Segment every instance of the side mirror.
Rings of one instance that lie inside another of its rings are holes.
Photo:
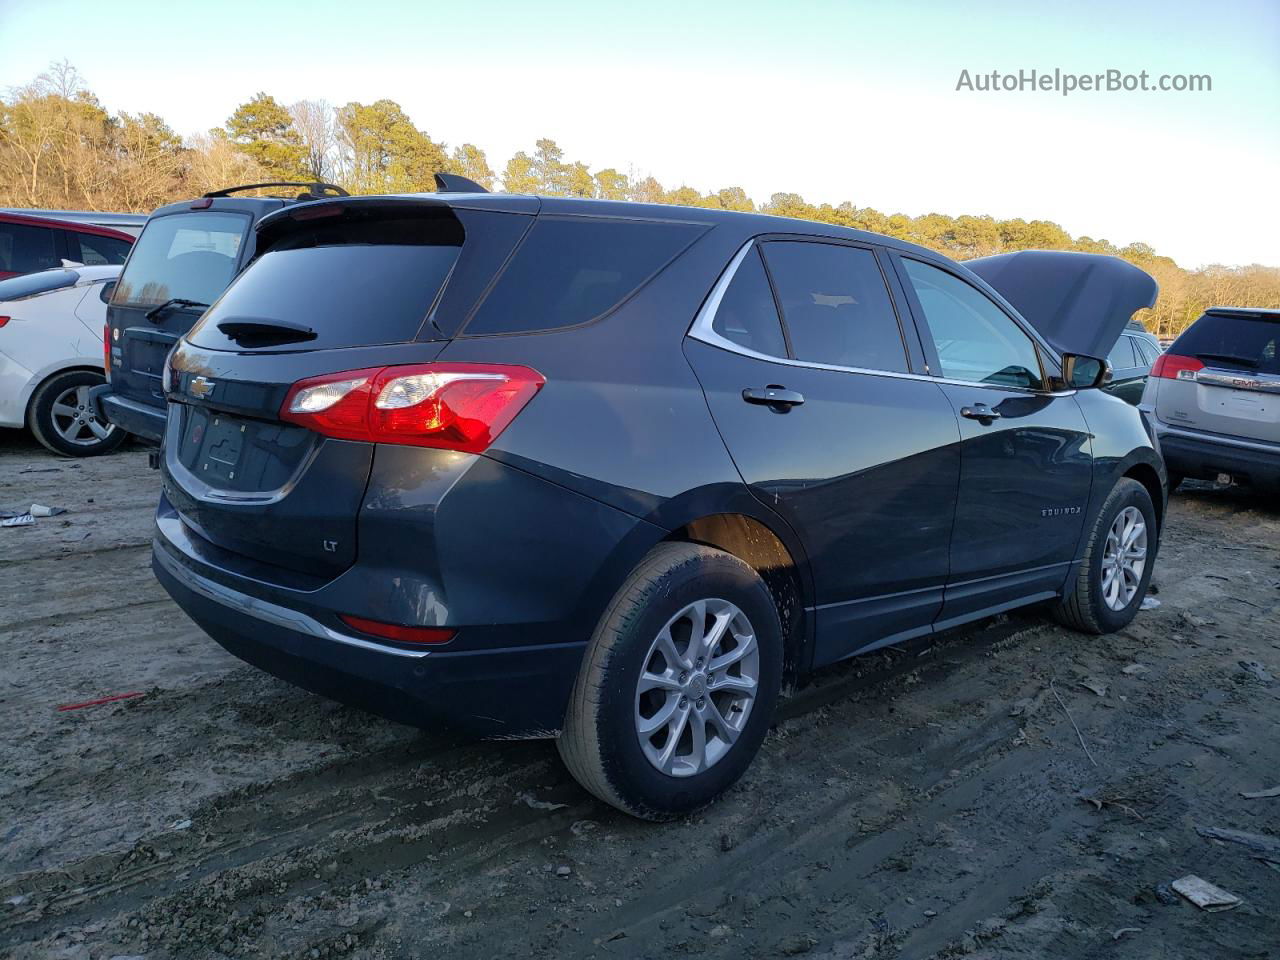
[[[117,280],[112,280],[102,285],[99,296],[101,301],[105,303],[109,303],[111,299],[117,284]]]
[[[1084,389],[1101,387],[1111,380],[1112,372],[1109,364],[1103,359],[1076,354],[1067,353],[1062,355],[1063,382],[1066,387],[1072,389]]]

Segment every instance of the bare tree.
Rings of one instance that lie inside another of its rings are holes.
[[[308,174],[318,182],[330,182],[337,172],[337,141],[334,109],[326,100],[300,100],[288,108],[295,127],[302,139],[305,150],[303,165]]]

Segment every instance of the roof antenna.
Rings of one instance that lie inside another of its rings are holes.
[[[470,179],[459,175],[442,173],[435,173],[434,177],[437,193],[488,193],[489,191],[481,185]]]

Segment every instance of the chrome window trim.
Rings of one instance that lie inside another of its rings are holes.
[[[848,373],[1015,392],[1035,396],[1072,396],[1078,391],[1074,388],[1059,392],[948,378],[933,375],[826,364],[813,361],[803,361],[761,353],[742,346],[720,335],[713,327],[715,315],[729,286],[741,264],[757,243],[757,238],[753,237],[742,246],[728,264],[694,319],[687,336],[714,347],[747,357],[792,367]],[[1025,329],[1015,320],[1015,324],[1020,331]],[[909,321],[914,325],[914,318],[908,314]],[[822,237],[806,239],[822,241]],[[1032,338],[1034,344],[1041,342],[1036,338]]]
[[[429,657],[431,651],[416,651],[382,645],[333,630],[308,615],[243,593],[217,583],[194,572],[169,555],[165,548],[158,544],[153,552],[156,561],[187,588],[211,601],[236,610],[262,621],[279,627],[376,653],[414,659]]]

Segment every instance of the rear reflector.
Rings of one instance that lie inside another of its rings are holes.
[[[485,451],[546,382],[543,376],[530,368],[512,365],[455,363],[431,363],[345,371],[299,381],[290,390],[279,413],[280,418],[334,438],[438,448],[474,453]]]
[[[456,631],[448,628],[420,627],[392,624],[349,615],[340,615],[340,619],[348,625],[366,634],[384,639],[405,643],[424,644],[442,644],[451,640]]]
[[[9,322],[11,318],[8,316],[0,316],[0,328],[4,327]]]
[[[110,362],[111,346],[111,329],[109,323],[104,323],[103,338],[103,364],[105,377],[109,382],[111,375],[111,366]]]
[[[1150,376],[1159,378],[1185,380],[1195,380],[1197,371],[1204,369],[1204,365],[1198,358],[1169,354],[1159,355],[1151,369]]]

